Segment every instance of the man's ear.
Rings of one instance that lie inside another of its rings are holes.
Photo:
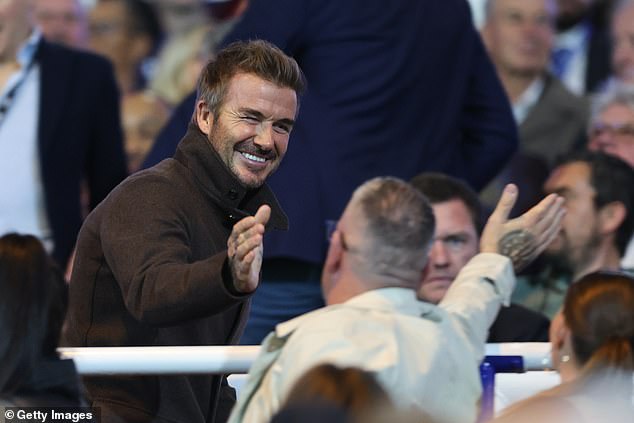
[[[622,203],[618,201],[614,201],[603,206],[599,211],[599,227],[602,234],[607,234],[616,233],[619,227],[625,219],[627,214],[627,211]]]
[[[324,274],[331,278],[337,274],[340,270],[343,252],[343,248],[341,240],[341,235],[339,231],[335,231],[332,236],[323,270]]]
[[[213,116],[211,112],[208,107],[207,103],[203,100],[199,100],[196,104],[195,114],[196,118],[196,123],[199,128],[202,132],[208,136],[210,135],[213,125]]]

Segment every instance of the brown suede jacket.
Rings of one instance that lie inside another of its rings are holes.
[[[227,168],[213,149],[204,134],[194,125],[190,125],[173,158],[131,176],[123,182],[90,214],[80,232],[70,288],[70,307],[64,345],[72,346],[140,346],[223,345],[238,342],[248,311],[248,296],[234,292],[227,260],[226,244],[233,225],[244,216],[253,215],[261,204],[270,204],[272,212],[267,229],[287,229],[288,222],[275,197],[266,185],[254,190],[246,190]],[[102,407],[102,421],[169,422],[197,423],[225,420],[236,396],[220,375],[177,376],[89,377],[84,379],[93,405]]]

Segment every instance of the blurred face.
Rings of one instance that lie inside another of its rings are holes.
[[[554,32],[553,26],[554,14],[554,9],[550,0],[496,0],[490,15],[483,29],[483,38],[493,60],[500,71],[511,74],[518,74],[528,76],[535,76],[545,70],[549,60],[553,42]]]
[[[290,88],[283,88],[254,75],[241,73],[234,76],[229,83],[226,97],[217,117],[213,121],[211,128],[207,133],[212,145],[226,165],[245,187],[254,188],[261,186],[269,175],[277,169],[286,151],[297,108],[297,99],[295,91]]]
[[[634,84],[634,4],[630,4],[621,9],[614,15],[612,25],[613,48],[612,59],[613,70],[618,78],[628,83]]]
[[[137,171],[141,166],[145,157],[152,145],[160,130],[166,122],[169,116],[169,112],[162,102],[153,97],[142,94],[134,94],[126,96],[122,99],[122,122],[125,138],[125,150],[128,162],[128,169],[130,173]]]
[[[11,61],[16,60],[16,53],[21,43],[27,39],[31,30],[31,0],[0,0],[0,62]]]
[[[558,235],[546,249],[547,254],[562,259],[574,270],[579,265],[589,262],[599,242],[598,213],[594,203],[595,191],[590,182],[591,170],[588,164],[584,162],[573,162],[558,167],[552,172],[545,184],[544,189],[545,193],[556,193],[564,197],[564,205],[567,211],[563,219],[562,227]]]
[[[83,47],[86,42],[86,27],[83,12],[77,0],[35,0],[35,18],[44,35],[48,40],[74,47]]]
[[[602,151],[608,154],[617,156],[634,167],[634,110],[624,104],[614,103],[603,110],[590,128],[588,148],[593,151]]]
[[[126,15],[127,10],[123,1],[112,0],[99,2],[94,6],[89,15],[89,28],[88,35],[89,47],[96,52],[110,59],[116,67],[126,66],[134,66],[131,62],[131,58],[128,54],[131,33]]]
[[[447,290],[461,269],[478,251],[478,237],[475,225],[465,204],[460,199],[453,199],[449,201],[432,204],[433,211],[436,219],[436,228],[434,240],[430,251],[429,260],[424,279],[419,292],[419,297],[426,301],[436,304],[443,298]]]

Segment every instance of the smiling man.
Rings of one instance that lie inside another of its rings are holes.
[[[80,233],[70,292],[70,307],[66,344],[73,346],[217,345],[234,343],[239,339],[246,317],[249,299],[259,282],[265,228],[287,229],[287,219],[264,180],[278,167],[285,153],[298,106],[298,94],[303,88],[303,77],[297,63],[268,42],[254,41],[229,45],[204,69],[199,82],[196,109],[189,129],[173,157],[127,179],[88,217]],[[180,376],[92,377],[84,378],[92,405],[101,407],[103,421],[167,422],[189,423],[225,421],[236,397],[222,376]]]

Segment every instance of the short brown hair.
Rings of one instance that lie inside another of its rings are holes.
[[[392,401],[385,389],[378,381],[375,374],[357,367],[348,367],[342,368],[329,363],[323,363],[311,368],[296,381],[289,392],[284,405],[286,407],[297,405],[316,403],[329,404],[342,410],[351,417],[360,416],[365,412],[383,407],[388,407],[392,405]]]
[[[261,40],[239,41],[232,43],[220,51],[215,58],[208,63],[201,72],[197,87],[197,100],[204,100],[215,119],[224,100],[229,82],[237,73],[249,73],[282,87],[293,89],[299,95],[303,92],[305,85],[305,80],[302,72],[297,62],[271,43]]]

